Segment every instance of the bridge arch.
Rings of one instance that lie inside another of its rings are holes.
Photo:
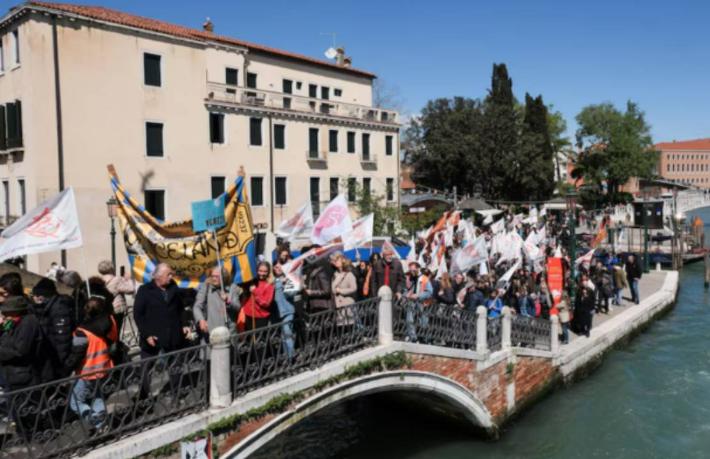
[[[316,394],[273,419],[249,435],[222,456],[231,459],[248,457],[293,425],[324,408],[344,401],[366,395],[385,392],[404,391],[427,393],[447,402],[449,406],[474,426],[483,430],[493,436],[498,430],[486,406],[469,390],[460,384],[448,378],[432,373],[406,370],[379,373],[347,381]]]

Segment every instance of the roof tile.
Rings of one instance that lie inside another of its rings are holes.
[[[667,151],[680,150],[710,150],[710,138],[705,138],[701,139],[696,139],[684,141],[661,142],[654,146],[659,150]]]

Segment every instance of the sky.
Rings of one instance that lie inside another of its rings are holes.
[[[457,96],[483,98],[488,90],[493,63],[505,63],[513,80],[514,93],[522,101],[526,92],[540,95],[563,114],[568,123],[568,134],[573,137],[576,126],[574,118],[584,106],[608,101],[623,109],[628,100],[635,101],[646,114],[655,142],[710,137],[710,43],[707,32],[710,19],[710,1],[670,0],[601,0],[589,1],[567,0],[428,1],[320,0],[199,1],[137,0],[89,0],[70,3],[99,5],[197,28],[210,16],[218,33],[324,59],[323,52],[334,43],[330,33],[336,33],[335,44],[345,46],[354,66],[376,73],[386,86],[394,88],[400,95],[404,115],[418,114],[429,99]],[[0,11],[4,12],[18,2],[0,0]]]

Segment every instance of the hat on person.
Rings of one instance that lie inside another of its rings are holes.
[[[34,287],[31,292],[33,296],[41,296],[47,298],[49,298],[57,294],[56,284],[50,279],[45,277],[40,280]]]
[[[23,296],[13,296],[6,299],[0,306],[0,312],[4,314],[8,314],[12,313],[19,314],[23,314],[27,313],[29,309],[27,299]]]

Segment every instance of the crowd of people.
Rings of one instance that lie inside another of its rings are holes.
[[[389,287],[400,304],[406,304],[406,340],[419,341],[417,330],[427,326],[425,311],[433,307],[451,314],[457,310],[474,312],[482,305],[492,319],[501,315],[505,305],[519,316],[545,318],[558,314],[562,329],[562,343],[569,343],[569,331],[589,337],[594,313],[604,314],[623,304],[622,291],[629,287],[633,303],[639,303],[638,283],[643,271],[632,254],[625,261],[603,251],[594,259],[579,262],[565,251],[570,237],[566,226],[553,219],[542,222],[525,222],[511,215],[503,216],[503,232],[515,232],[522,240],[539,233],[539,255],[528,260],[523,256],[506,259],[503,250],[495,250],[497,230],[490,223],[466,232],[454,223],[447,237],[422,233],[404,261],[390,244],[352,260],[336,249],[318,253],[317,246],[301,247],[301,266],[295,271],[291,248],[285,243],[274,252],[273,263],[259,261],[254,281],[241,285],[232,284],[230,274],[218,266],[206,272],[206,279],[196,291],[178,288],[171,266],[160,263],[154,271],[152,281],[137,287],[128,276],[118,276],[111,261],[100,262],[97,275],[85,281],[74,271],[56,270],[41,280],[26,291],[19,273],[8,273],[0,277],[0,387],[7,392],[74,375],[78,377],[70,394],[70,408],[92,428],[100,429],[106,414],[105,404],[94,388],[108,369],[129,359],[129,349],[120,341],[129,310],[126,295],[134,294],[132,316],[137,332],[141,359],[147,359],[209,340],[209,333],[225,325],[232,333],[248,332],[272,325],[280,327],[283,352],[290,358],[296,354],[308,316],[325,311],[338,311],[337,326],[352,326],[355,320],[347,306],[377,296],[383,286]],[[457,263],[457,252],[479,237],[485,239],[486,255],[477,264],[462,269]],[[557,301],[548,284],[546,259],[561,257],[566,288]],[[149,383],[144,381],[139,397],[149,397]],[[57,281],[65,286],[69,294],[58,293]]]

